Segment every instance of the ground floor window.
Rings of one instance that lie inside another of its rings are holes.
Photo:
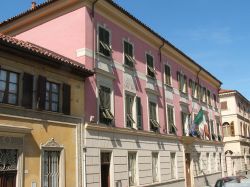
[[[171,179],[176,179],[177,178],[176,175],[176,153],[170,153],[170,161],[171,167],[170,165],[171,169],[170,167],[171,173]]]
[[[17,167],[18,153],[16,149],[0,149],[0,187],[16,187],[16,183]]]
[[[111,153],[109,152],[102,152],[101,155],[101,187],[110,187],[110,167]]]
[[[131,186],[135,186],[137,184],[136,177],[136,154],[135,152],[131,152],[129,153],[128,154],[128,163],[129,179],[129,185]]]

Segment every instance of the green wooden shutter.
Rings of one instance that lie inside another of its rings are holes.
[[[26,73],[24,73],[23,76],[23,90],[22,101],[22,105],[23,107],[31,109],[32,108],[33,96],[33,75]]]
[[[143,129],[142,122],[142,113],[141,109],[142,111],[141,102],[141,98],[140,97],[136,97],[136,101],[137,111],[137,128],[141,130]]]
[[[63,100],[62,107],[62,111],[64,114],[69,115],[70,113],[70,107],[71,93],[71,89],[70,85],[64,84],[63,85]]]

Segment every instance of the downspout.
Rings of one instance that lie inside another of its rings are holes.
[[[162,40],[162,44],[159,48],[159,59],[161,66],[161,71],[162,83],[163,99],[163,105],[164,115],[165,131],[167,131],[167,127],[166,122],[167,122],[166,115],[166,103],[165,92],[164,77],[164,64],[162,62],[162,51],[161,51],[165,44],[164,40],[163,42]]]

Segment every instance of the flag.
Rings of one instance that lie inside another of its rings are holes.
[[[204,112],[202,109],[203,108],[201,108],[198,113],[194,120],[192,125],[191,127],[190,134],[193,136],[197,136],[197,131],[199,131],[201,136],[203,136],[204,132],[205,132],[204,128],[206,123]]]

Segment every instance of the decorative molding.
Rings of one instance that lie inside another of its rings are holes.
[[[42,148],[46,148],[44,149],[49,148],[63,148],[63,146],[58,143],[53,139],[55,138],[53,138],[49,139],[45,144],[42,144]]]
[[[6,147],[7,145],[7,147],[14,146],[23,146],[23,139],[22,137],[18,137],[4,136],[0,136],[0,141],[2,145]],[[0,146],[1,148],[1,144]]]

